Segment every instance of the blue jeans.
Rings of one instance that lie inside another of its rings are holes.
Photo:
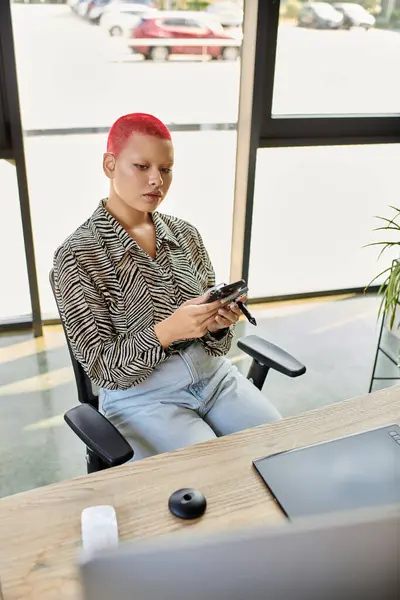
[[[187,348],[156,367],[149,378],[137,386],[124,390],[100,390],[100,410],[128,440],[135,452],[134,460],[188,446],[262,424],[279,420],[280,414],[255,386],[242,375],[238,371],[226,357],[209,357],[200,343],[194,343]]]

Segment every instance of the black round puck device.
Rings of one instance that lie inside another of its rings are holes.
[[[204,513],[206,509],[207,503],[205,496],[200,491],[190,488],[184,488],[174,492],[169,498],[168,505],[170,512],[175,516],[182,519],[195,519],[201,517]]]

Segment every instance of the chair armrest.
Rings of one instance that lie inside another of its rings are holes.
[[[97,455],[110,467],[112,467],[123,464],[132,458],[134,453],[132,448],[118,430],[99,412],[95,408],[88,404],[82,404],[67,411],[64,416],[65,421],[78,436],[83,441],[90,451]]]
[[[238,347],[258,362],[268,368],[271,368],[284,374],[291,377],[296,377],[306,373],[306,367],[291,355],[281,348],[263,339],[256,335],[251,335],[243,338],[239,339],[237,343]]]

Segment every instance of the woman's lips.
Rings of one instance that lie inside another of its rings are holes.
[[[147,201],[154,203],[159,201],[161,198],[162,197],[161,194],[156,194],[150,193],[148,194],[144,194],[144,198],[145,197]]]

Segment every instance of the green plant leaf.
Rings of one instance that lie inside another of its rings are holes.
[[[395,211],[399,214],[400,214],[400,208],[396,207],[392,205],[389,205],[389,208],[393,209]]]
[[[383,275],[388,272],[391,271],[391,267],[389,267],[387,268],[373,278],[367,286],[366,285],[365,291],[371,286],[374,281],[375,281]]]
[[[399,228],[399,226],[396,222],[395,224],[395,218],[396,220],[397,216],[393,219],[389,219],[385,217],[381,217],[377,216],[376,218],[383,221],[387,222],[389,225],[393,225],[397,228]]]
[[[381,250],[379,253],[377,260],[379,260],[384,252],[387,248],[392,247],[388,245],[385,245]]]
[[[382,245],[384,244],[393,246],[398,245],[400,245],[400,241],[395,242],[391,241],[379,241],[381,242],[376,242],[370,243],[364,246],[365,247],[378,245]]]
[[[400,231],[400,225],[396,225],[395,227],[391,226],[387,226],[383,227],[374,228],[373,231],[380,231],[384,230],[388,231],[389,230],[396,231]]]
[[[370,246],[383,245],[383,247],[380,252],[377,258],[378,261],[386,249],[396,245],[400,245],[400,242],[374,242],[366,245],[362,247],[364,248]]]
[[[396,314],[396,311],[400,301],[400,264],[397,262],[393,264],[390,270],[391,271],[385,281],[381,286],[379,293],[382,293],[382,298],[379,310],[378,317],[385,313],[389,315],[389,326],[391,330],[393,328]]]
[[[378,319],[382,314],[387,314],[389,319],[389,328],[393,329],[397,308],[400,303],[400,261],[392,261],[392,265],[382,271],[366,286],[365,291],[380,277],[385,276],[384,280],[379,287],[378,294],[381,298],[378,314]],[[400,215],[400,208],[390,205],[390,209],[392,209],[396,214],[390,219],[386,217],[377,216],[376,218],[386,224],[374,229],[374,231],[391,231],[400,232],[400,224],[395,221]],[[382,246],[378,256],[378,260],[382,256],[383,252],[389,248],[393,248],[400,245],[400,241],[381,241],[368,244],[362,247],[377,246]]]

